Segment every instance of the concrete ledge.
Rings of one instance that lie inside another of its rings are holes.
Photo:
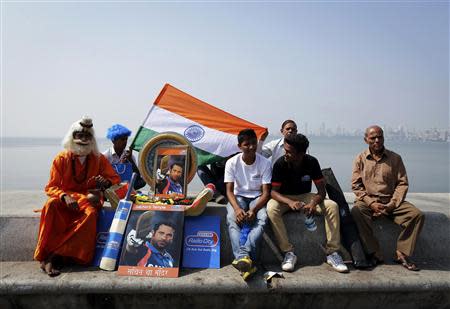
[[[139,307],[145,304],[155,304],[158,308],[171,305],[184,308],[190,306],[224,308],[231,306],[238,308],[263,308],[284,306],[292,307],[307,303],[316,308],[386,308],[387,301],[390,308],[401,306],[403,308],[428,308],[427,304],[433,304],[433,308],[447,308],[450,304],[450,282],[448,278],[449,265],[431,265],[419,272],[409,272],[396,265],[383,265],[370,272],[356,270],[346,274],[337,274],[327,265],[301,267],[292,273],[284,273],[285,278],[274,279],[269,287],[262,279],[262,272],[257,273],[255,277],[247,283],[242,280],[235,269],[229,266],[219,269],[183,270],[180,277],[175,279],[161,278],[120,277],[114,272],[97,271],[91,268],[74,267],[65,269],[64,273],[56,278],[50,278],[40,271],[36,262],[1,262],[0,304],[2,308],[44,308],[62,306],[69,308],[83,307],[94,308],[100,304],[107,305],[111,308],[122,308]]]

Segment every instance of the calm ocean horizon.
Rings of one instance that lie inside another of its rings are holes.
[[[62,150],[61,139],[57,138],[9,138],[1,138],[1,190],[43,190],[48,180],[50,166],[55,155]],[[402,157],[407,170],[410,185],[409,192],[444,193],[450,192],[449,179],[449,155],[450,143],[442,142],[394,141],[385,141],[386,148],[399,153]],[[361,137],[316,137],[309,137],[310,141],[309,153],[318,159],[322,168],[331,167],[335,174],[340,185],[344,192],[351,192],[350,185],[352,162],[357,154],[365,149],[366,145]],[[197,192],[202,188],[202,184],[196,176],[188,187],[188,191]],[[98,145],[101,152],[111,146],[107,139],[98,139]]]

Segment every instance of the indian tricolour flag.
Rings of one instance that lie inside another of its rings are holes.
[[[262,127],[221,110],[186,93],[166,83],[150,110],[142,125],[139,129],[132,143],[131,148],[139,152],[147,141],[155,135],[159,133],[168,132],[175,132],[185,137],[194,145],[197,155],[197,161],[199,165],[207,164],[229,156],[239,151],[237,144],[237,134],[243,129],[249,128],[255,130],[258,140],[267,133],[267,128]]]

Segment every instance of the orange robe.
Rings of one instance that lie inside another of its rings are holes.
[[[58,255],[73,258],[77,263],[86,264],[92,260],[95,248],[96,233],[97,209],[89,203],[87,199],[88,189],[95,189],[95,180],[87,181],[93,177],[101,175],[107,179],[113,184],[118,184],[121,180],[106,158],[101,154],[97,156],[91,153],[86,158],[83,165],[72,152],[64,151],[55,156],[50,173],[50,179],[44,190],[49,197],[41,213],[38,241],[34,256],[34,260],[43,261],[52,253]],[[61,199],[65,193],[78,201],[80,210],[71,210]]]

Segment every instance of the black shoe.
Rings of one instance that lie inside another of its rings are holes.
[[[368,262],[370,261],[364,260],[360,260],[358,261],[354,261],[353,264],[354,268],[362,270],[365,269],[373,268],[372,263]]]
[[[367,259],[369,264],[372,265],[369,267],[376,267],[378,265],[384,264],[384,260],[379,258],[374,254],[370,254],[372,255],[369,255],[368,259]]]

